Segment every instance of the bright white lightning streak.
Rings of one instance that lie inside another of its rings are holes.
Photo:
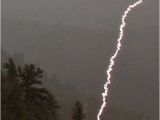
[[[103,100],[103,104],[102,104],[100,109],[99,110],[97,117],[97,120],[100,120],[100,116],[102,115],[103,111],[104,107],[105,109],[106,103],[106,98],[108,94],[108,85],[112,83],[110,82],[111,76],[111,72],[115,62],[115,58],[116,58],[121,48],[121,41],[124,35],[124,30],[125,24],[126,26],[125,20],[129,12],[138,5],[142,3],[142,0],[140,0],[134,3],[135,4],[129,5],[129,6],[126,10],[122,16],[121,20],[121,24],[119,30],[120,30],[118,39],[117,40],[117,47],[115,52],[111,58],[110,59],[110,63],[106,72],[107,74],[107,81],[104,85],[104,92],[102,94]]]

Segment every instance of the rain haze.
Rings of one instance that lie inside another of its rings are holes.
[[[60,108],[59,112],[61,120],[71,120],[72,108],[76,100],[79,100],[83,104],[86,120],[96,120],[96,116],[102,102],[101,92],[103,91],[103,85],[106,80],[106,71],[110,58],[114,52],[121,22],[121,17],[124,11],[131,4],[138,0],[2,0],[2,63],[6,62],[8,55],[12,56],[18,64],[33,63],[41,67],[45,72],[43,80],[44,86],[52,92],[53,92],[61,108]],[[102,116],[102,120],[128,120],[127,116],[123,118],[117,117],[116,119],[116,115],[126,116],[132,114],[139,114],[143,118],[139,118],[133,120],[158,120],[159,108],[159,93],[158,89],[159,85],[158,56],[158,25],[158,0],[143,0],[143,4],[137,6],[134,10],[130,12],[127,18],[127,24],[125,28],[125,35],[122,44],[123,46],[117,58],[112,74],[112,78],[107,101],[108,108],[106,108]]]

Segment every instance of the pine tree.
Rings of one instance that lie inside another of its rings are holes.
[[[22,107],[23,107],[22,97],[20,96],[22,96],[22,92],[20,88],[18,79],[17,78],[17,71],[16,66],[13,60],[14,59],[9,58],[9,61],[5,63],[4,63],[3,67],[5,68],[6,72],[6,74],[4,70],[3,72],[2,77],[2,119],[4,120],[8,119],[17,120],[18,118],[20,119],[22,117],[23,113]]]
[[[29,119],[40,120],[44,120],[52,118],[56,119],[58,118],[58,114],[57,109],[58,111],[59,107],[58,103],[55,98],[47,89],[42,87],[42,83],[40,79],[43,77],[43,71],[41,68],[37,67],[33,64],[27,64],[22,67],[20,67],[19,65],[17,74],[19,78],[21,81],[21,87],[23,90],[24,96],[24,100],[26,104],[26,108]]]
[[[72,112],[72,120],[84,120],[85,118],[85,114],[84,113],[82,104],[78,101],[75,103],[75,105]]]
[[[59,107],[58,103],[53,94],[49,92],[46,88],[42,87],[42,84],[41,79],[43,76],[43,71],[41,68],[37,67],[33,64],[26,64],[23,66],[19,66],[17,67],[13,60],[13,59],[10,58],[8,62],[7,62],[3,65],[4,69],[2,73],[2,119],[5,120],[56,120],[59,118],[58,111]]]

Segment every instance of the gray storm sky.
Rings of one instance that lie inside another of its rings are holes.
[[[84,0],[6,0],[2,1],[2,12],[5,16],[17,19],[30,20],[31,20],[39,21],[45,24],[52,24],[59,23],[73,25],[77,26],[100,27],[108,27],[109,29],[120,24],[120,18],[123,12],[127,7],[130,4],[136,1],[137,0]],[[136,11],[132,13],[134,17],[141,19],[140,23],[135,24],[135,26],[140,26],[138,25],[145,26],[151,24],[153,24],[151,25],[157,24],[157,19],[155,19],[157,16],[158,11],[158,7],[156,7],[156,2],[157,4],[158,0],[144,0],[143,6],[139,6]],[[135,19],[130,19],[131,21]]]
[[[123,12],[127,7],[130,4],[137,0],[2,0],[2,19],[2,46],[9,54],[18,53],[23,53],[28,61],[38,61],[48,73],[49,75],[54,74],[60,79],[71,82],[78,86],[79,85],[89,89],[97,91],[96,93],[98,99],[103,88],[103,84],[106,80],[105,75],[105,70],[109,62],[109,58],[112,54],[115,48],[115,45],[118,34],[118,29]],[[152,120],[158,120],[158,43],[158,0],[143,0],[143,4],[134,9],[129,15],[127,21],[127,25],[125,29],[125,34],[122,51],[120,53],[116,61],[116,65],[113,72],[112,85],[110,91],[110,103],[118,106],[122,106],[137,110],[151,116]],[[93,86],[89,86],[91,82]]]

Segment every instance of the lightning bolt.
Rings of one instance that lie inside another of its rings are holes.
[[[104,85],[104,92],[102,93],[103,101],[102,105],[101,106],[97,115],[97,120],[100,120],[100,116],[102,115],[103,111],[106,106],[106,98],[108,94],[108,85],[112,84],[111,83],[110,81],[111,79],[111,74],[113,67],[115,63],[115,59],[117,56],[121,48],[122,44],[121,43],[122,38],[123,40],[124,32],[124,28],[126,24],[125,20],[130,11],[138,5],[142,3],[142,0],[140,0],[136,2],[128,6],[128,7],[124,12],[121,19],[121,24],[119,28],[119,36],[117,40],[117,45],[116,50],[113,55],[112,57],[111,55],[110,62],[110,63],[106,72],[107,74],[107,81]]]

